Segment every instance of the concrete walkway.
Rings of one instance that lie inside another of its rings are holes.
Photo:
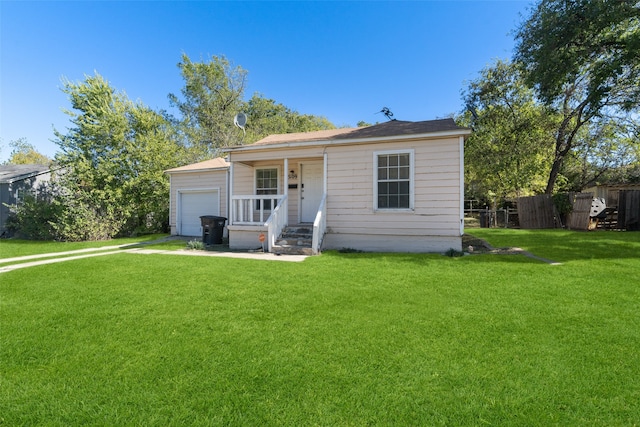
[[[304,261],[308,256],[300,255],[277,255],[272,253],[252,252],[224,252],[193,250],[163,250],[133,246],[138,246],[138,244],[125,244],[127,245],[108,246],[97,248],[92,248],[61,252],[32,255],[20,257],[8,258],[0,259],[0,264],[15,263],[10,265],[0,266],[0,273],[3,273],[23,268],[62,262],[99,256],[127,253],[131,254],[150,255],[155,254],[214,257],[232,258],[271,261],[298,262]]]

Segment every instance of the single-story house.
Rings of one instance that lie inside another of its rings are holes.
[[[456,125],[452,118],[419,122],[391,121],[367,127],[272,135],[250,145],[237,146],[226,149],[228,160],[216,159],[167,171],[171,177],[171,227],[174,234],[196,235],[195,215],[220,215],[226,217],[230,249],[254,249],[262,246],[272,252],[285,252],[288,247],[306,246],[311,254],[326,249],[351,249],[369,251],[408,252],[443,252],[451,249],[462,250],[464,203],[463,151],[464,141],[471,131]]]
[[[19,165],[9,164],[4,165],[0,165],[0,235],[4,235],[6,222],[11,213],[10,206],[19,205],[23,199],[25,194],[36,194],[42,186],[49,182],[51,175],[51,170],[49,166],[36,164],[23,164]]]

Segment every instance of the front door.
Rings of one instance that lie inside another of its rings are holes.
[[[301,222],[314,222],[323,194],[323,163],[304,163],[300,165],[301,171],[301,191],[300,189]]]

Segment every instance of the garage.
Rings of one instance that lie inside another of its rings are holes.
[[[187,191],[179,192],[178,213],[179,234],[185,236],[202,236],[200,216],[207,215],[220,215],[220,199],[218,190],[209,190],[207,191],[201,190],[199,191]]]
[[[195,236],[202,236],[200,216],[209,215],[228,217],[228,210],[227,193],[229,164],[224,158],[216,158],[164,171],[170,176],[170,203],[169,222],[172,235]]]

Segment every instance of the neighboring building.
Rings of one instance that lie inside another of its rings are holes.
[[[280,252],[278,240],[287,227],[299,223],[312,232],[309,238],[312,251],[347,248],[368,251],[409,252],[443,252],[449,249],[461,250],[463,229],[463,155],[464,139],[471,133],[469,129],[458,127],[452,119],[416,122],[392,121],[368,127],[330,130],[269,136],[253,144],[228,148],[228,165],[217,159],[168,171],[171,176],[171,214],[172,234],[186,234],[185,218],[208,214],[228,217],[228,234],[230,249],[254,249],[262,244],[270,251]],[[193,228],[189,228],[190,235],[198,235]],[[193,202],[198,209],[188,207]]]
[[[51,177],[51,171],[49,166],[29,164],[25,165],[17,165],[10,164],[6,165],[0,165],[0,235],[5,235],[5,226],[7,219],[11,213],[10,206],[19,205],[23,199],[25,194],[32,193],[36,193],[40,190],[42,186],[47,184]]]
[[[585,188],[582,192],[592,194],[594,198],[598,198],[604,200],[607,207],[618,207],[620,191],[640,191],[640,184],[604,184]]]

